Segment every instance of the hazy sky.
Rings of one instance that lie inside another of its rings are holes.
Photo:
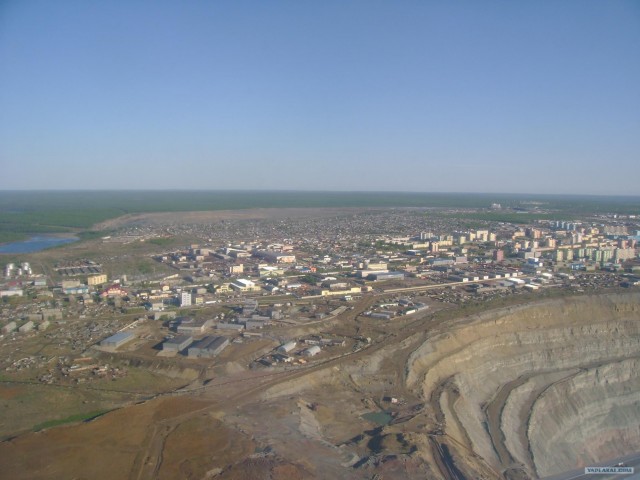
[[[0,189],[141,188],[450,191],[490,192],[640,194],[640,1],[494,1],[180,1],[0,0]]]

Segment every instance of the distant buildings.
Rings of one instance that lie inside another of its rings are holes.
[[[273,263],[295,263],[296,259],[295,255],[290,254],[286,253],[273,251],[269,250],[257,250],[252,253],[255,257],[261,258]]]

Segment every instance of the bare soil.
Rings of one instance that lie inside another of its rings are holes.
[[[446,372],[457,361],[473,361],[471,368],[484,363],[488,358],[468,360],[459,352],[474,346],[483,329],[505,330],[496,323],[507,311],[516,316],[520,307],[508,307],[502,310],[465,317],[427,315],[396,322],[379,322],[369,325],[351,316],[341,319],[340,330],[373,337],[373,343],[364,349],[314,361],[302,367],[265,368],[254,370],[245,368],[247,357],[255,352],[250,347],[238,349],[239,358],[229,353],[224,358],[229,368],[220,365],[206,369],[207,383],[195,381],[186,389],[147,402],[123,408],[88,422],[22,435],[0,444],[3,476],[20,479],[82,478],[93,479],[321,479],[330,478],[353,479],[380,477],[385,479],[464,478],[490,479],[526,477],[527,470],[517,467],[500,430],[504,424],[500,419],[509,392],[521,382],[500,382],[485,407],[489,422],[488,431],[499,450],[499,465],[483,459],[474,443],[475,433],[466,412],[459,408],[464,399],[463,384],[444,378],[427,397],[424,392],[428,372],[439,368]],[[541,334],[559,324],[577,324],[578,320],[557,315],[549,315],[525,322],[524,332],[536,325]],[[389,411],[393,420],[387,425],[377,425],[362,418],[363,413]],[[426,358],[434,352],[443,352],[443,360],[423,367],[416,351]],[[565,306],[560,300],[539,305],[560,310]],[[636,315],[635,299],[626,299],[629,315]],[[516,351],[519,345],[500,346],[502,352]],[[390,396],[400,400],[391,404]]]

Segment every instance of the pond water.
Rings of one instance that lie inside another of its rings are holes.
[[[379,425],[386,425],[390,423],[393,417],[387,412],[383,411],[377,412],[372,412],[362,415],[362,418],[371,422],[376,423]]]
[[[0,254],[10,254],[33,253],[49,248],[74,242],[80,240],[76,237],[70,237],[44,236],[35,236],[26,240],[4,244],[0,245]]]

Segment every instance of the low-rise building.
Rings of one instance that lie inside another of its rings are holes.
[[[228,268],[228,273],[232,275],[242,274],[244,272],[244,268],[243,264],[239,264],[237,265],[230,265]]]
[[[18,328],[18,331],[21,333],[25,333],[29,332],[33,330],[35,325],[33,321],[28,321],[22,325]]]
[[[219,322],[216,327],[217,329],[241,331],[245,328],[243,324],[237,323],[223,322]]]
[[[303,351],[303,355],[309,357],[315,356],[321,352],[321,348],[317,345],[313,345]]]
[[[119,297],[126,296],[127,292],[118,285],[112,285],[108,287],[99,295],[103,298],[115,297]]]
[[[188,357],[201,358],[210,358],[219,355],[229,344],[229,340],[227,337],[219,336],[208,336],[196,342],[190,347],[188,349]]]
[[[253,292],[260,291],[260,287],[256,286],[255,282],[247,279],[239,279],[231,283],[231,288],[238,291],[245,292]]]
[[[224,283],[219,285],[215,286],[215,293],[218,294],[225,293],[229,293],[232,291],[231,288],[231,283]]]
[[[175,311],[156,311],[158,312],[154,312],[153,317],[154,320],[173,319],[177,316]]]
[[[183,335],[165,340],[162,344],[162,350],[167,351],[171,351],[178,352],[183,350],[187,348],[193,341],[193,337],[189,335]]]
[[[90,286],[95,286],[107,283],[107,275],[105,274],[101,274],[99,275],[89,276],[87,279],[87,284]]]
[[[183,335],[196,335],[204,333],[205,331],[213,326],[213,319],[196,319],[189,317],[181,317],[176,320],[176,332]]]
[[[7,289],[9,290],[4,290],[0,291],[0,297],[22,296],[23,296],[23,290],[21,289]]]
[[[297,345],[295,341],[290,341],[278,347],[277,352],[285,354],[291,352],[296,346]]]
[[[111,348],[115,349],[127,343],[135,338],[133,332],[119,332],[101,341],[100,345],[104,347]]]
[[[86,285],[79,285],[73,287],[63,288],[63,293],[67,295],[83,295],[88,293],[90,288]]]
[[[2,333],[5,334],[13,332],[16,330],[17,330],[17,325],[15,321],[11,321],[2,327]]]
[[[380,281],[396,279],[400,279],[400,280],[405,278],[405,274],[402,272],[398,272],[390,271],[386,272],[378,272],[370,273],[367,277],[367,279],[376,281]]]
[[[245,328],[248,330],[259,329],[263,328],[266,324],[266,320],[252,319],[247,319],[245,322]]]

